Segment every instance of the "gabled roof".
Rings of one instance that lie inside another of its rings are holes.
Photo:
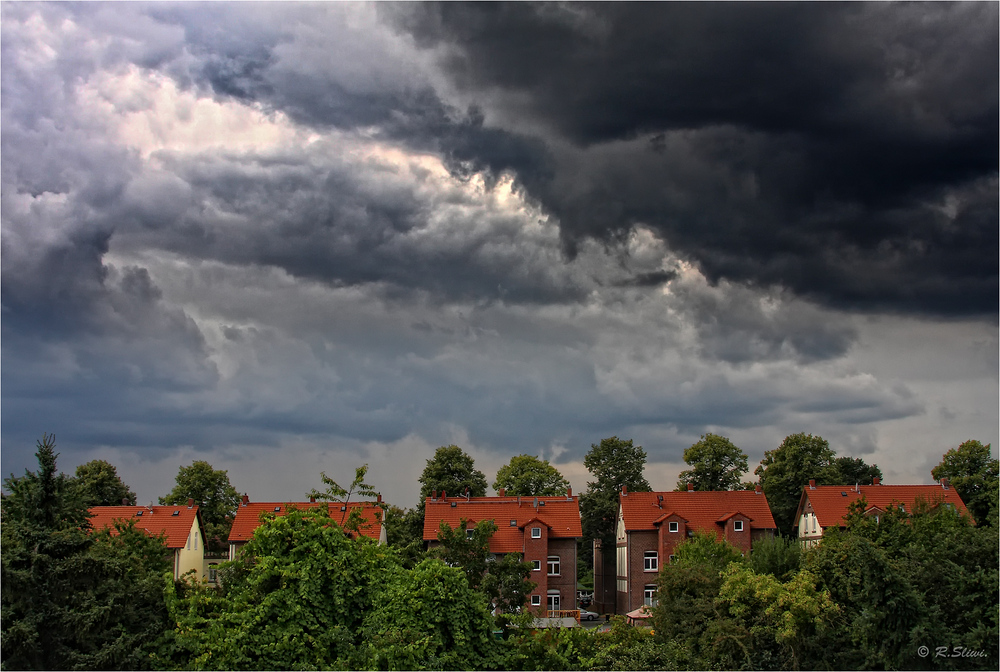
[[[753,491],[671,491],[667,492],[629,492],[619,497],[626,531],[656,530],[658,524],[673,513],[686,520],[689,527],[698,530],[721,531],[721,522],[738,513],[749,517],[751,530],[776,528],[771,512],[764,494]]]
[[[533,523],[539,523],[549,528],[548,538],[582,538],[582,532],[578,496],[540,497],[472,497],[468,499],[461,497],[428,497],[425,501],[425,513],[423,539],[427,541],[436,541],[441,521],[447,522],[453,529],[460,525],[462,519],[480,521],[493,519],[498,529],[490,541],[490,550],[495,553],[523,552],[524,542],[524,528]]]
[[[300,509],[308,509],[326,506],[331,518],[338,523],[346,518],[352,510],[360,508],[363,522],[359,532],[364,536],[379,540],[382,528],[382,509],[374,502],[349,502],[346,506],[347,511],[341,511],[345,506],[342,502],[248,502],[239,506],[229,536],[229,542],[248,542],[252,537],[254,532],[261,524],[260,516],[263,512],[278,517],[286,515],[290,506]]]
[[[89,508],[90,520],[93,530],[100,530],[107,527],[112,527],[115,520],[135,520],[135,528],[144,530],[153,537],[162,533],[166,535],[167,547],[172,549],[183,548],[187,543],[189,534],[198,516],[198,506],[174,505],[176,506],[98,506]],[[204,543],[204,531],[199,524],[202,539]]]
[[[807,499],[811,504],[819,525],[824,528],[844,525],[849,504],[863,496],[867,500],[869,508],[876,507],[884,512],[891,505],[898,506],[902,503],[908,512],[913,512],[917,498],[922,498],[929,504],[944,502],[950,503],[961,513],[967,513],[966,506],[953,487],[944,488],[940,485],[865,485],[857,486],[835,485],[820,485],[813,488],[804,486],[795,520],[797,524],[802,513]]]

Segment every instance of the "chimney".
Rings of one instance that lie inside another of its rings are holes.
[[[944,490],[949,488],[949,480],[947,477],[943,477],[940,482]]]
[[[315,503],[316,499],[316,498],[312,496],[311,495],[309,499],[310,503]]]
[[[503,488],[501,487],[498,492],[498,496],[500,497],[504,497],[505,495],[505,488]]]
[[[874,477],[873,480],[873,485],[875,486],[879,486],[880,484],[880,478],[878,477]]]
[[[432,501],[436,501],[437,499],[437,491],[435,490],[433,490],[431,495]]]
[[[190,498],[188,499],[187,508],[193,508],[194,504],[194,499],[192,498]]]
[[[627,496],[628,492],[627,491],[627,485],[623,485],[622,487],[622,491],[621,492],[622,496]]]
[[[692,483],[688,483],[687,486],[687,491],[689,492],[693,492],[695,489],[693,484]]]
[[[446,501],[447,497],[446,491],[442,490],[441,495],[441,499]]]
[[[811,489],[815,489],[816,485],[815,479],[810,479],[809,482],[809,488]]]
[[[376,502],[378,503],[382,503],[382,497],[380,493],[379,495],[378,493]]]
[[[758,494],[762,494],[762,489],[761,485],[758,483],[756,484],[755,485],[755,493]]]
[[[123,498],[122,500],[122,504],[123,506],[127,506],[129,503],[128,498]]]
[[[570,485],[567,489],[567,498],[572,498],[572,488]]]
[[[246,493],[242,496],[241,501],[241,505],[243,506],[247,506],[249,502],[249,498],[247,494]]]

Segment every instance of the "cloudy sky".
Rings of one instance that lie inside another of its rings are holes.
[[[588,476],[581,458],[603,436],[630,437],[648,451],[647,477],[656,489],[673,489],[684,449],[708,431],[727,435],[756,462],[791,432],[822,434],[837,452],[879,464],[890,483],[925,483],[945,450],[971,438],[998,445],[998,11],[996,3],[896,4],[267,4],[3,3],[2,28],[2,455],[4,476],[33,466],[34,443],[45,432],[55,433],[63,471],[94,458],[108,459],[144,502],[169,492],[179,466],[205,458],[254,500],[297,499],[320,484],[319,470],[348,482],[355,466],[370,463],[370,480],[392,504],[415,505],[420,471],[437,446],[455,442],[473,455],[491,483],[499,466],[521,452],[548,458],[582,491]]]

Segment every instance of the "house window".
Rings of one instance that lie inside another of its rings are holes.
[[[534,606],[540,606],[541,602],[541,596],[539,595],[532,595],[531,598],[531,605]]]
[[[548,574],[551,576],[560,574],[560,556],[548,556],[547,564]]]
[[[557,590],[549,590],[547,594],[547,607],[549,611],[557,611],[561,609],[561,605],[560,592]]]
[[[198,536],[200,535],[194,535],[194,550],[198,550]]]
[[[669,532],[673,533],[677,533],[679,530],[679,523],[677,522],[669,522],[668,527]]]
[[[466,532],[467,539],[472,539],[474,536],[475,530],[473,529],[467,529]]]
[[[737,521],[734,521],[734,531],[738,532],[742,532],[744,528],[744,526],[743,521],[739,520],[735,520]]]
[[[510,522],[510,527],[515,527],[517,526],[517,522],[516,519],[511,519]]]
[[[646,551],[644,554],[644,571],[658,571],[658,555],[657,551]]]
[[[531,527],[531,538],[541,538],[541,528],[537,527],[533,527],[532,529]]]
[[[656,592],[656,584],[648,584],[644,586],[643,599],[643,605],[651,607],[655,607],[657,602],[655,598]]]
[[[540,571],[540,560],[533,560],[532,563],[532,567],[533,571]]]
[[[675,557],[672,553],[668,557],[668,561],[672,563]]]
[[[208,572],[208,582],[213,584],[217,582],[217,569],[216,565],[209,565]]]

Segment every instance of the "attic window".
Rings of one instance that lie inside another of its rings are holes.
[[[668,531],[672,533],[675,533],[679,531],[679,523],[677,522],[669,522],[668,525]]]
[[[532,529],[531,527],[531,538],[541,538],[541,528],[537,527],[533,527]]]
[[[847,496],[847,492],[842,490],[841,495],[845,497]]]
[[[474,537],[475,531],[474,529],[467,529],[466,532],[467,539],[471,539]]]
[[[178,510],[174,510],[171,515],[174,516],[179,516],[179,512]]]
[[[517,522],[516,519],[511,519],[510,521],[510,525],[511,527],[515,527],[517,526]]]
[[[451,507],[457,507],[457,502],[451,502]]]
[[[545,501],[540,501],[539,504],[539,506],[545,506]]]
[[[900,511],[905,513],[906,510],[905,505],[906,504],[901,504],[900,503],[899,508]]]
[[[340,511],[346,511],[347,509],[346,505],[340,507]]]
[[[135,515],[140,517],[143,515],[143,511],[142,510],[138,510]]]
[[[743,521],[741,520],[738,520],[734,521],[734,531],[738,532],[742,532],[744,528]]]
[[[281,508],[280,506],[276,506],[275,508],[274,506],[274,512],[280,512]]]

